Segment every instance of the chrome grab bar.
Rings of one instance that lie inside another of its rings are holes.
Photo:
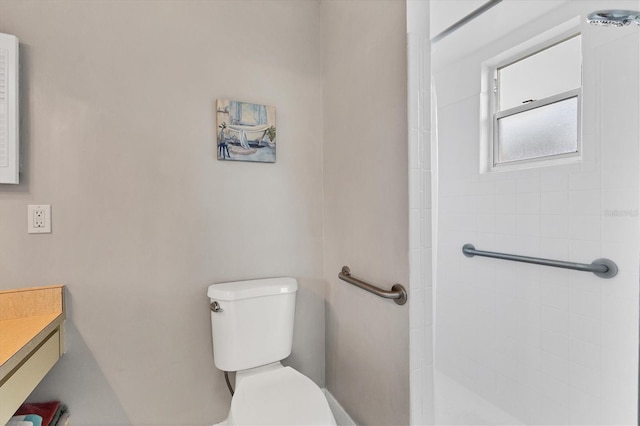
[[[371,284],[351,276],[351,272],[349,266],[344,266],[338,276],[339,278],[344,281],[363,289],[380,297],[389,299],[393,299],[396,304],[401,305],[405,304],[407,300],[407,293],[405,289],[401,284],[393,284],[391,291],[381,289]]]
[[[468,257],[479,256],[488,257],[506,260],[528,263],[561,268],[587,272],[591,272],[602,278],[611,278],[617,275],[618,269],[616,264],[611,260],[604,258],[595,259],[591,264],[578,263],[548,259],[533,257],[509,254],[486,251],[476,250],[472,244],[465,244],[462,249],[463,254]]]

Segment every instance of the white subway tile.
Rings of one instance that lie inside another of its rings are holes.
[[[422,338],[423,328],[410,328],[410,360],[409,358],[411,371],[422,368],[422,353],[423,347],[422,342]]]
[[[423,366],[429,366],[433,365],[433,352],[432,348],[433,336],[433,327],[430,325],[424,327],[423,332],[423,340],[422,363]]]
[[[496,214],[478,214],[477,218],[478,224],[478,232],[486,233],[490,233],[492,234],[496,232]]]
[[[421,165],[420,162],[420,146],[419,148],[420,140],[420,131],[416,128],[410,128],[409,133],[409,169],[419,169]]]
[[[541,347],[542,351],[552,354],[563,359],[569,359],[569,344],[567,340],[567,335],[564,333],[559,333],[547,330],[543,328],[541,332]]]
[[[498,213],[495,218],[496,224],[496,234],[502,234],[511,236],[515,236],[517,231],[516,218],[516,214],[506,214]],[[501,210],[496,210],[499,212]]]
[[[567,381],[561,380],[549,375],[543,374],[539,377],[540,391],[542,395],[551,400],[563,404],[567,404],[569,401],[569,388]]]
[[[608,242],[613,242],[633,244],[638,240],[639,234],[637,210],[632,210],[632,215],[628,216],[614,216],[606,214],[602,217],[602,240]]]
[[[541,301],[541,280],[537,276],[531,281],[519,278],[519,283],[516,290],[516,296],[524,301],[528,304],[540,305]]]
[[[430,210],[432,207],[431,178],[431,172],[422,170],[419,177],[421,179],[420,184],[421,192],[420,197],[421,203],[420,208],[424,210]],[[431,222],[426,225],[431,226]]]
[[[421,258],[422,254],[420,249],[412,249],[410,253],[410,266],[409,289],[412,293],[414,290],[422,288],[424,285],[421,278],[422,269]]]
[[[569,191],[561,191],[559,192],[545,192],[541,193],[541,213],[545,215],[565,215],[569,213]]]
[[[567,359],[543,350],[541,352],[541,372],[544,373],[542,377],[547,377],[553,379],[554,381],[561,382],[565,384],[569,382],[569,363]]]
[[[637,411],[635,404],[628,406],[626,406],[618,401],[609,401],[605,400],[601,401],[602,407],[602,424],[608,426],[633,425],[637,424]]]
[[[423,254],[421,249],[410,249],[410,288],[411,292],[422,288],[424,285],[421,274],[422,270],[422,260]]]
[[[598,425],[602,424],[602,413],[600,400],[578,390],[572,388],[570,391],[570,402],[569,406],[570,410],[570,424],[582,426],[589,425]]]
[[[598,215],[591,216],[573,215],[569,219],[569,238],[573,240],[592,240],[599,241],[601,237],[601,217]]]
[[[613,375],[628,376],[629,374],[634,375],[633,371],[637,360],[637,328],[628,324],[621,330],[613,328],[610,324],[603,322],[603,329],[607,331],[602,336],[602,368],[603,374]]]
[[[508,413],[519,416],[523,409],[522,405],[523,403],[523,399],[521,393],[521,386],[514,378],[508,375],[496,374],[496,396],[499,407]]]
[[[517,227],[516,231],[517,235],[528,236],[533,236],[537,237],[540,236],[541,228],[541,220],[539,214],[519,214],[516,219]]]
[[[423,324],[425,328],[428,326],[432,326],[434,322],[433,319],[433,287],[425,287],[423,295],[423,307],[424,315]]]
[[[422,170],[427,170],[431,171],[433,169],[432,160],[432,149],[431,145],[432,141],[432,132],[430,131],[422,130],[420,134],[421,135],[420,144],[421,148],[420,153],[420,166]]]
[[[569,176],[568,172],[563,170],[564,171],[545,171],[541,173],[540,188],[542,192],[553,191],[567,191],[569,187],[568,184],[569,180]]]
[[[573,239],[569,241],[569,256],[573,261],[581,263],[589,263],[598,258],[602,257],[602,247],[599,241],[586,241]]]
[[[522,416],[524,420],[525,424],[536,425],[543,425],[543,410],[541,401],[542,397],[537,389],[525,386],[523,392],[523,397],[526,401]]]
[[[467,196],[445,196],[440,198],[440,211],[445,214],[464,214],[475,213],[475,204],[473,203],[473,199]]]
[[[554,332],[568,337],[569,323],[569,315],[567,311],[562,309],[558,309],[550,306],[542,305],[541,308],[541,325],[543,330]]]
[[[420,96],[419,100],[421,105],[419,118],[420,122],[420,128],[424,131],[430,131],[432,126],[431,121],[431,94],[428,81],[424,81],[425,87],[420,92],[419,96]]]
[[[601,194],[599,190],[588,190],[584,191],[569,191],[569,211],[571,215],[576,215],[585,216],[594,215],[599,216],[601,213]]]
[[[516,199],[516,213],[520,215],[539,215],[541,211],[540,192],[533,192],[531,193],[518,193]]]
[[[516,180],[512,179],[508,179],[504,180],[496,180],[495,185],[495,195],[502,195],[517,194],[517,184]]]
[[[569,234],[569,217],[566,215],[549,215],[543,214],[541,217],[541,237],[560,238],[568,238]]]
[[[415,209],[420,208],[421,191],[420,170],[416,169],[411,169],[409,172],[409,209]]]
[[[628,371],[623,374],[616,375],[602,374],[602,395],[604,399],[611,401],[616,401],[627,407],[637,407],[638,402],[637,393],[638,379],[637,370],[633,371]]]
[[[435,416],[435,402],[434,381],[433,366],[425,366],[422,376],[423,380],[423,384],[422,391],[423,395],[422,408],[422,413],[423,423],[411,423],[414,424],[420,424],[429,425],[434,424]]]
[[[500,214],[504,215],[509,214],[515,214],[516,212],[517,199],[515,194],[498,193],[495,198],[496,204],[495,211]]]
[[[433,243],[432,225],[432,214],[431,210],[425,210],[420,211],[421,230],[420,241],[420,247],[424,249],[427,248],[431,248]],[[469,225],[475,229],[476,220],[473,220],[473,225]]]
[[[603,150],[602,165],[603,170],[602,177],[602,187],[606,189],[617,189],[621,188],[638,189],[638,179],[637,175],[638,161],[638,154],[633,152],[622,153],[622,152],[614,154],[608,150]],[[627,137],[627,141],[634,141],[637,145],[637,136],[631,138]]]
[[[420,417],[422,412],[423,397],[423,390],[422,369],[418,368],[410,371],[410,405],[412,412],[415,416]],[[415,413],[413,411],[415,408]]]
[[[541,255],[543,258],[547,258],[559,260],[569,261],[569,244],[568,240],[564,239],[552,238],[541,238]]]
[[[592,291],[582,282],[571,282],[570,287],[570,313],[598,319],[601,318],[602,312],[602,304],[600,292]]]
[[[586,190],[601,189],[601,177],[599,172],[577,172],[575,173],[571,173],[569,177],[569,189],[573,191],[574,190]]]
[[[546,399],[543,397],[541,401],[540,425],[547,425],[552,426],[564,425],[569,423],[569,408],[568,403],[560,403],[550,399]]]
[[[552,280],[544,280],[540,282],[541,303],[546,306],[552,307],[560,310],[564,312],[568,312],[569,306],[569,281]]]
[[[523,235],[517,237],[514,253],[517,254],[521,254],[527,256],[540,257],[541,241],[539,236],[533,236]],[[526,268],[530,268],[536,265],[527,265],[519,263],[517,264],[519,269]],[[538,270],[540,268],[538,265]]]
[[[576,363],[588,368],[596,370],[600,368],[601,362],[601,349],[599,345],[595,345],[581,340],[573,339],[569,339],[569,358],[572,363]]]
[[[536,170],[530,170],[532,176],[524,178],[517,178],[517,193],[540,193],[540,172]]]
[[[485,195],[481,195],[477,196],[476,201],[476,212],[479,214],[494,214],[496,210],[495,201],[495,195],[491,194],[487,194]]]
[[[600,398],[602,394],[602,376],[599,368],[591,368],[583,366],[583,365],[571,362],[569,366],[569,381],[570,387],[597,398]]]
[[[639,208],[639,198],[640,194],[637,190],[621,189],[608,189],[602,191],[602,198],[603,214],[606,214],[607,210],[610,210],[612,215],[628,216],[637,217],[638,215],[637,209]]]
[[[420,249],[420,232],[414,232],[413,229],[417,230],[421,229],[420,224],[420,210],[416,208],[409,210],[409,223],[413,225],[411,225],[412,232],[410,232],[410,249]]]
[[[423,256],[422,257],[422,269],[421,278],[424,285],[432,289],[432,275],[433,271],[432,264],[433,260],[432,255],[432,249],[422,249]]]
[[[602,325],[600,319],[582,315],[571,313],[569,320],[569,334],[570,338],[579,340],[599,346],[602,342],[601,333],[602,335]]]
[[[505,263],[501,265],[494,265],[496,273],[495,275],[494,284],[496,295],[506,296],[512,298],[516,298],[518,289],[517,283],[518,281],[518,266],[514,263]],[[485,259],[491,262],[499,262],[499,260],[489,259]],[[496,299],[496,303],[502,302],[503,303],[508,303],[501,300]]]

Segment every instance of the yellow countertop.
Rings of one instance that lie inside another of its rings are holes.
[[[53,332],[64,322],[65,316],[63,299],[64,285],[51,286],[0,291],[0,383],[35,349]]]
[[[56,320],[59,314],[47,314],[36,316],[0,321],[0,365],[3,365],[49,325]]]

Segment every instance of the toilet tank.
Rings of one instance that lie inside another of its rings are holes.
[[[255,280],[230,282],[210,285],[207,293],[212,306],[211,315],[214,361],[217,368],[224,371],[238,371],[256,367],[279,361],[290,355],[292,346],[294,316],[295,310],[295,296],[298,286],[295,278],[283,277]]]

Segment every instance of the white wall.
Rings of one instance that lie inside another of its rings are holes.
[[[434,418],[433,370],[433,324],[432,217],[432,187],[437,183],[433,177],[436,169],[432,168],[431,121],[431,48],[429,18],[431,3],[424,0],[408,0],[407,4],[408,60],[409,180],[410,218],[410,288],[412,296],[409,301],[410,307],[410,362],[411,424],[418,425],[433,424]]]
[[[226,417],[230,398],[220,371],[213,367],[207,285],[227,280],[286,275],[298,277],[301,287],[298,298],[294,352],[289,362],[323,386],[324,382],[324,290],[322,252],[322,106],[319,3],[292,1],[162,1],[58,1],[52,2],[0,0],[0,31],[19,36],[21,51],[23,173],[20,186],[0,186],[0,289],[60,283],[68,285],[68,351],[32,398],[60,398],[70,406],[74,424],[212,424]],[[230,98],[277,106],[278,155],[276,164],[237,163],[216,161],[215,130],[215,99]],[[53,234],[26,235],[26,205],[35,203],[52,204]]]
[[[572,1],[539,18],[523,23],[519,4],[512,14],[499,15],[509,7],[507,1],[478,19],[476,24],[520,20],[519,28],[497,39],[472,37],[463,29],[438,44],[433,58],[438,100],[439,224],[436,311],[436,370],[490,404],[526,424],[635,424],[637,420],[638,390],[638,291],[640,244],[638,209],[640,82],[639,50],[640,28],[615,29],[583,25],[583,130],[584,156],[582,164],[479,175],[480,63],[570,18],[607,7],[608,2]],[[589,263],[599,257],[611,258],[621,270],[616,278],[604,280],[590,274],[461,255],[461,246],[470,242],[480,249]],[[500,421],[472,414],[473,407],[450,399],[466,422],[477,424],[496,424]],[[465,54],[456,56],[451,48],[466,36]],[[639,9],[640,1],[616,2],[618,8]]]
[[[406,285],[409,281],[407,107],[406,7],[403,1],[322,1],[323,47],[323,123],[325,207],[325,276],[327,280],[326,335],[327,387],[358,424],[409,424],[409,304],[400,306],[388,300],[384,300],[339,280],[337,276],[343,265],[348,265],[355,276],[388,288],[396,282]]]

